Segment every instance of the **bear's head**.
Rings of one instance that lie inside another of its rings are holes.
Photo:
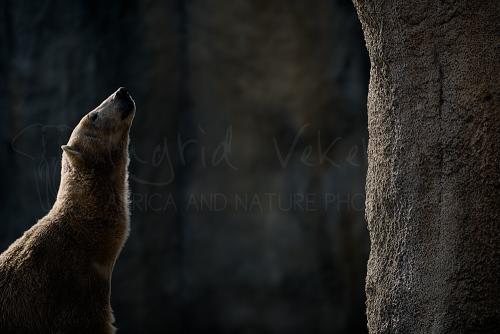
[[[96,108],[83,117],[79,123],[73,131],[67,144],[62,146],[64,152],[63,157],[63,165],[68,162],[72,167],[82,170],[112,170],[118,167],[125,167],[128,162],[128,150],[129,132],[135,112],[135,103],[126,89],[122,87],[105,100]]]

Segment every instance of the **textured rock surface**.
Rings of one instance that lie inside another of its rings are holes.
[[[500,83],[499,79],[500,5],[499,1],[354,1],[362,24],[371,61],[371,75],[368,101],[369,135],[366,213],[372,242],[366,283],[368,327],[371,333],[459,333],[497,332],[500,324],[499,290],[500,272]]]
[[[285,1],[122,1],[111,4],[87,1],[3,1],[0,5],[0,166],[4,177],[0,178],[0,247],[1,251],[51,208],[59,181],[60,144],[64,144],[79,117],[119,86],[128,86],[139,106],[131,135],[132,232],[114,272],[112,302],[120,333],[199,333],[210,328],[217,333],[321,333],[366,331],[363,287],[369,242],[363,216],[366,133],[366,92],[368,67],[361,30],[352,5],[348,0],[295,2]],[[198,207],[188,199],[220,194],[228,200],[228,207]],[[298,207],[290,211],[289,195],[310,193],[318,197],[308,209]],[[236,207],[235,195],[258,196],[264,206]],[[229,160],[218,163],[217,147],[230,141]],[[266,201],[266,193],[281,197],[281,203]]]

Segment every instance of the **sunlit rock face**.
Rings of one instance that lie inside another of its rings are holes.
[[[82,113],[116,89],[125,85],[134,96],[138,111],[131,134],[133,144],[130,148],[131,234],[114,271],[112,304],[120,333],[152,332],[199,333],[203,328],[223,332],[255,333],[365,332],[364,299],[364,280],[369,241],[364,220],[364,177],[366,170],[366,97],[368,66],[360,27],[350,1],[317,1],[300,3],[217,0],[169,3],[130,1],[109,5],[86,1],[45,4],[13,2],[0,8],[0,136],[0,167],[7,176],[0,179],[1,246],[3,250],[51,207],[59,184],[60,150]]]
[[[366,217],[370,232],[371,248],[367,271],[366,285],[368,326],[370,333],[495,333],[500,319],[498,303],[500,274],[500,170],[498,166],[500,135],[499,91],[500,80],[491,74],[500,72],[498,57],[498,40],[500,3],[494,0],[477,2],[432,2],[421,0],[359,1],[355,2],[364,30],[372,64],[368,105],[368,125],[370,136],[366,190]]]

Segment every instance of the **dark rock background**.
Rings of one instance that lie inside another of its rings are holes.
[[[366,331],[364,284],[369,243],[364,218],[364,187],[366,168],[366,98],[369,67],[361,29],[349,0],[282,1],[88,1],[0,1],[0,172],[0,251],[4,249],[51,208],[59,184],[60,148],[81,116],[120,86],[128,87],[139,106],[132,133],[130,176],[132,219],[131,235],[116,266],[113,279],[112,302],[120,333],[198,333],[210,330],[216,333],[353,333]]]

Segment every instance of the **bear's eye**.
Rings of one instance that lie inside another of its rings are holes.
[[[98,116],[97,113],[93,113],[89,115],[90,120],[93,122],[97,119]]]

